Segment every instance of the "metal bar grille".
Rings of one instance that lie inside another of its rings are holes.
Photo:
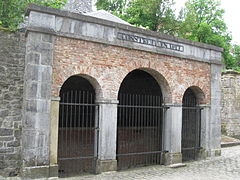
[[[191,89],[188,89],[185,94],[183,99],[182,118],[182,153],[183,161],[188,161],[195,160],[197,159],[200,148],[200,140],[201,120],[201,108],[197,105],[197,101],[196,97],[194,93]]]
[[[94,103],[95,97],[94,93],[87,91],[81,91],[78,90],[74,91],[68,91],[60,94],[61,99],[60,103],[59,124],[58,160],[59,168],[59,177],[70,176],[86,172],[93,172],[95,168],[95,149],[97,145],[95,138],[98,127],[98,123],[96,119],[96,115],[98,111],[98,106]]]
[[[161,164],[162,154],[162,124],[164,109],[165,109],[162,105],[162,97],[160,96],[147,95],[125,94],[119,94],[118,118],[117,141],[117,150],[118,170],[125,169],[134,167],[141,166],[157,164]]]

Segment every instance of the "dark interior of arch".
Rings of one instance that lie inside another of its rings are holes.
[[[183,99],[183,106],[188,107],[195,107],[197,104],[197,98],[194,92],[191,88],[188,88],[184,94]]]
[[[62,87],[60,91],[59,121],[58,138],[58,155],[59,175],[60,177],[69,176],[74,176],[81,173],[89,172],[93,172],[94,159],[95,123],[96,119],[95,118],[96,106],[94,105],[95,99],[95,91],[93,87],[90,82],[86,79],[82,77],[78,76],[73,76],[66,80]],[[87,157],[89,158],[82,158]]]
[[[135,70],[130,72],[123,81],[120,88],[118,96],[119,103],[118,108],[118,114],[117,143],[117,152],[118,168],[119,170],[133,167],[142,166],[153,164],[161,164],[160,157],[162,153],[155,153],[161,151],[162,147],[162,123],[163,119],[162,98],[162,94],[161,89],[159,85],[155,79],[148,73],[144,71],[140,70]],[[138,155],[133,156],[132,153],[136,153]]]
[[[90,105],[95,103],[95,91],[93,87],[90,82],[86,79],[82,77],[78,76],[72,76],[65,81],[60,91],[60,102],[59,125],[63,127],[76,126],[87,126],[87,124],[94,124],[95,109],[92,107],[85,106]]]
[[[123,81],[120,88],[119,94],[129,94],[147,95],[162,96],[161,88],[160,87],[157,81],[148,73],[144,71],[140,70],[134,70],[127,75]]]
[[[201,113],[197,105],[197,100],[196,96],[194,92],[191,88],[188,88],[184,94],[183,98],[182,119],[182,155],[183,161],[187,161],[196,160],[197,156],[197,151],[200,146],[200,138],[201,120],[200,115],[201,117]]]
[[[93,87],[90,82],[86,79],[82,77],[78,76],[73,76],[69,78],[68,78],[64,83],[61,88],[60,93],[61,96],[61,93],[65,93],[71,91],[87,91],[93,93],[95,93],[95,91]]]

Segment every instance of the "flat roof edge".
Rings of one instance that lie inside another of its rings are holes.
[[[93,17],[81,14],[71,12],[67,11],[44,6],[30,3],[32,4],[29,4],[25,15],[29,15],[31,11],[35,11],[59,16],[64,17],[72,18],[73,19],[85,21],[102,25],[118,28],[129,31],[139,33],[150,36],[153,36],[158,38],[172,41],[176,42],[190,45],[198,47],[212,50],[220,52],[223,52],[223,48],[216,46],[198,42],[195,42],[190,40],[179,38],[174,36],[168,35],[161,33],[143,29],[124,24],[122,24],[106,20]]]

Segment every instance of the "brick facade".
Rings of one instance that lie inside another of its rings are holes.
[[[128,73],[136,69],[143,69],[153,75],[158,81],[158,76],[162,76],[165,80],[159,80],[160,87],[165,89],[168,85],[166,97],[170,95],[170,99],[165,100],[177,104],[182,104],[183,95],[187,88],[194,86],[199,87],[205,95],[205,100],[200,103],[210,104],[210,79],[211,73],[209,63],[200,62],[174,57],[125,48],[78,40],[57,37],[55,43],[54,54],[53,79],[52,96],[59,96],[60,89],[65,80],[73,75],[81,74],[90,76],[95,79],[98,85],[94,85],[98,92],[100,88],[102,98],[113,99],[117,99],[118,91],[121,83]]]

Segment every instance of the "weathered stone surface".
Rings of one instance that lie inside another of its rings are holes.
[[[222,73],[222,92],[221,111],[222,131],[223,134],[234,137],[239,138],[240,138],[240,73],[233,72],[229,71],[229,72]]]
[[[0,128],[0,136],[9,136],[13,134],[13,130],[11,129]]]
[[[26,65],[24,82],[25,84],[24,91],[23,126],[22,140],[23,148],[23,169],[26,169],[28,167],[34,167],[45,166],[49,165],[49,145],[50,123],[50,104],[51,90],[52,74],[52,70],[53,48],[54,36],[42,33],[29,32],[27,38],[26,61]],[[41,17],[49,18],[50,22],[55,19],[50,16],[42,14]],[[42,22],[42,26],[46,27],[51,28],[51,23],[47,27],[48,23]],[[30,17],[30,22],[35,23],[31,18],[37,18],[36,14],[32,17]]]
[[[25,60],[25,40],[24,33],[12,33],[8,32],[0,31],[0,156],[3,158],[0,158],[0,176],[14,176],[18,174],[21,163],[21,131],[22,125],[21,121],[23,85],[24,68]]]

